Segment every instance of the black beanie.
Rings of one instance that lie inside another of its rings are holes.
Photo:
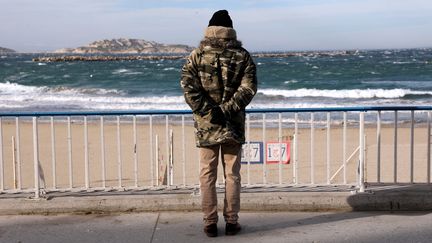
[[[209,25],[207,26],[220,26],[233,28],[232,20],[231,19],[229,15],[227,10],[220,10],[216,12],[215,12],[209,22]]]

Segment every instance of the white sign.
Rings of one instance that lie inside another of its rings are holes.
[[[287,140],[287,142],[280,142],[282,143],[276,142],[268,142],[266,145],[266,163],[279,163],[280,160],[283,163],[288,164],[290,159],[290,144]]]
[[[263,163],[263,143],[261,142],[251,142],[243,144],[242,148],[241,157],[241,163],[249,163],[247,162],[254,163]]]

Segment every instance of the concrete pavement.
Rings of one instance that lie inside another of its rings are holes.
[[[16,215],[0,216],[0,242],[19,242],[23,243],[34,242],[60,242],[64,243],[75,242],[85,243],[90,242],[177,242],[246,242],[250,243],[259,242],[389,242],[395,243],[418,242],[431,242],[432,236],[432,213],[424,212],[399,213],[377,212],[242,212],[239,217],[244,229],[238,236],[225,236],[223,220],[219,223],[219,238],[207,238],[202,231],[202,217],[200,212],[161,212],[159,213],[141,213],[70,215],[53,215],[49,216],[31,215]]]
[[[381,185],[369,187],[367,193],[353,193],[347,188],[339,188],[332,186],[273,188],[245,188],[241,195],[241,207],[243,211],[382,211],[423,211],[432,210],[432,185]],[[21,195],[0,195],[0,215],[25,214],[87,213],[98,212],[102,213],[165,211],[196,211],[201,209],[200,195],[196,191],[183,189],[179,190],[106,192],[76,192],[48,193],[44,198],[36,200],[26,198]],[[223,205],[223,193],[218,194],[219,206]]]
[[[182,189],[154,191],[66,192],[50,193],[38,200],[27,198],[32,194],[0,194],[0,242],[81,242],[215,242],[228,240],[232,242],[370,242],[432,242],[432,185],[369,185],[367,193],[352,193],[350,188],[339,188],[335,186],[247,188],[242,192],[242,209],[239,222],[243,225],[243,231],[238,236],[230,237],[225,236],[223,219],[219,222],[220,236],[214,239],[207,238],[202,231],[202,216],[200,212],[200,197],[195,190]],[[219,205],[222,205],[223,194],[219,194]],[[418,212],[405,212],[409,210]]]

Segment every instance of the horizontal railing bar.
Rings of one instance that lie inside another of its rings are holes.
[[[359,112],[376,111],[396,111],[394,110],[403,111],[419,110],[421,111],[428,110],[432,110],[432,106],[360,106],[356,107],[327,107],[305,108],[282,108],[260,109],[247,109],[246,112],[249,113],[277,113],[282,112],[280,113],[287,112],[332,112],[355,111]]]
[[[192,114],[192,111],[188,110],[117,110],[113,111],[80,111],[58,112],[42,112],[44,111],[37,112],[0,112],[0,117],[14,117],[55,116],[106,116],[129,115],[179,115]],[[361,106],[357,107],[327,107],[305,108],[283,108],[261,109],[247,109],[246,113],[272,113],[295,112],[331,112],[354,111],[360,112],[375,111],[421,111],[432,110],[432,106]]]

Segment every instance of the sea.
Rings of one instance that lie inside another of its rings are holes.
[[[258,92],[248,108],[294,108],[360,106],[415,106],[432,105],[432,48],[420,49],[370,50],[352,51],[345,55],[321,55],[317,52],[310,52],[306,55],[283,57],[255,57],[254,61],[257,67],[258,85]],[[45,54],[9,54],[0,56],[0,112],[41,111],[95,111],[128,110],[189,110],[185,103],[180,86],[180,74],[184,59],[172,60],[144,60],[93,62],[35,62],[31,59]]]

